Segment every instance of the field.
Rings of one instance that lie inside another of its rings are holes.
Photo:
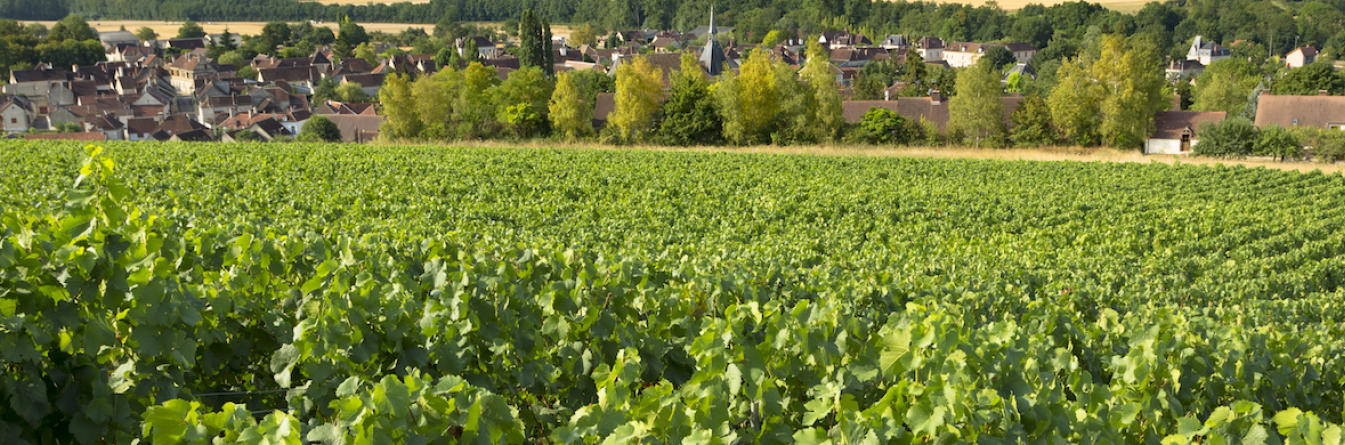
[[[997,0],[931,0],[935,3],[960,3],[975,6],[980,6],[993,1],[1002,9],[1010,11],[1015,11],[1029,4],[1040,4],[1049,6],[1066,2],[1068,0],[1005,0],[1001,1]],[[1139,11],[1147,3],[1152,0],[1097,0],[1089,3],[1097,3],[1107,8],[1128,13],[1133,13]]]
[[[249,443],[672,443],[1339,443],[1345,380],[1341,282],[1345,279],[1345,177],[1235,166],[608,150],[382,146],[109,144],[92,158],[75,144],[8,142],[0,180],[0,375],[0,433],[36,442],[44,431],[68,431],[83,442],[244,440]]]
[[[121,21],[106,20],[102,21],[91,21],[90,23],[97,31],[116,31],[122,28],[133,32],[143,26],[148,26],[159,34],[160,38],[170,38],[176,35],[182,22],[144,21]],[[259,35],[265,24],[264,22],[201,22],[199,24],[207,33],[221,33],[227,27],[230,32],[237,34]],[[397,33],[410,28],[422,28],[427,31],[432,31],[434,24],[364,23],[360,23],[368,32],[379,31],[389,33]],[[571,27],[564,25],[552,25],[553,35],[568,37],[571,31]],[[334,23],[321,23],[314,26],[324,26],[330,28],[335,32],[340,24]],[[470,22],[479,25],[499,27],[501,23],[479,22]],[[49,28],[54,25],[55,21],[35,21],[43,24]]]

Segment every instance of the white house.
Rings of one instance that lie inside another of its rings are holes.
[[[25,98],[17,96],[0,96],[0,116],[3,120],[3,129],[7,132],[22,132],[28,130],[32,122],[33,112],[31,105]]]
[[[1296,48],[1285,56],[1286,66],[1290,68],[1299,68],[1315,62],[1319,51],[1309,44],[1308,46]]]
[[[923,61],[928,62],[943,61],[944,42],[940,39],[936,37],[925,37],[920,40],[917,45],[917,51],[920,55]]]
[[[1198,141],[1199,126],[1206,123],[1216,123],[1222,121],[1226,116],[1226,112],[1199,112],[1166,111],[1156,113],[1155,118],[1156,132],[1145,142],[1145,154],[1169,154],[1174,155],[1189,154]]]
[[[1199,61],[1202,65],[1207,66],[1215,61],[1231,57],[1231,50],[1214,42],[1204,41],[1201,36],[1196,36],[1191,46],[1188,51],[1187,59]]]

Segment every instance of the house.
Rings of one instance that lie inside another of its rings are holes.
[[[74,74],[63,69],[57,69],[45,64],[39,64],[39,66],[29,70],[17,70],[11,71],[11,76],[8,84],[4,85],[4,93],[12,95],[23,95],[29,97],[49,96],[51,87],[58,83],[74,80]]]
[[[987,50],[993,47],[1004,47],[1014,54],[1017,63],[1028,63],[1038,50],[1027,43],[1009,43],[1005,44],[997,43],[951,42],[944,45],[942,53],[942,60],[946,60],[951,67],[962,67],[974,65]]]
[[[21,96],[10,95],[0,96],[0,119],[3,119],[3,129],[7,132],[20,132],[27,131],[32,124],[34,116],[32,104],[28,99]]]
[[[161,132],[169,136],[197,130],[206,130],[207,127],[183,114],[176,114],[164,119],[155,130],[155,133]]]
[[[227,70],[211,59],[192,54],[178,57],[166,66],[169,73],[171,86],[180,94],[189,95],[196,90],[198,83],[210,79],[217,79],[223,74],[232,74],[232,68]]]
[[[1286,66],[1290,68],[1299,68],[1315,62],[1319,51],[1309,44],[1308,46],[1296,48],[1285,57]]]
[[[1025,63],[1018,63],[1005,72],[1002,81],[1006,83],[1012,74],[1018,74],[1022,77],[1034,80],[1038,77],[1035,71],[1031,66]]]
[[[917,51],[925,62],[932,62],[943,61],[943,54],[945,47],[944,42],[940,39],[936,37],[924,37],[917,44]]]
[[[122,31],[103,31],[98,33],[99,40],[105,48],[113,48],[119,45],[128,45],[137,46],[141,43],[136,35],[129,31],[120,30]]]
[[[1201,125],[1208,123],[1218,123],[1226,117],[1226,112],[1199,112],[1177,111],[1165,111],[1156,113],[1155,118],[1156,132],[1146,140],[1144,154],[1189,154],[1192,147],[1198,143],[1198,132]]]
[[[503,56],[503,52],[489,39],[483,36],[469,36],[471,37],[460,38],[455,41],[455,48],[461,57],[467,45],[467,40],[471,40],[475,45],[481,59]]]
[[[151,135],[158,129],[160,123],[155,118],[133,118],[126,120],[125,128],[126,134],[126,140],[131,141],[141,141],[153,138]]]
[[[1197,76],[1204,71],[1205,67],[1200,61],[1186,59],[1188,60],[1172,60],[1165,69],[1165,74],[1168,79],[1173,81],[1181,79],[1189,79]]]
[[[204,49],[208,46],[203,38],[186,38],[182,39],[168,39],[164,47],[188,52],[198,49]]]
[[[595,99],[592,125],[595,130],[599,130],[605,126],[610,116],[615,110],[615,93],[599,93]]]
[[[852,34],[847,31],[828,31],[820,34],[818,41],[820,44],[829,49],[851,48],[872,45],[871,40],[860,34]]]
[[[359,85],[361,89],[368,97],[376,99],[383,84],[386,76],[385,74],[353,74],[344,76],[339,83],[344,84],[351,83]]]
[[[1284,128],[1302,126],[1329,129],[1345,130],[1345,96],[1299,96],[1262,94],[1259,98],[1256,111],[1255,125],[1262,128],[1271,125],[1277,125]]]
[[[341,133],[343,142],[366,143],[376,139],[379,133],[379,127],[385,119],[383,116],[355,115],[330,115],[326,117],[336,124]]]
[[[204,130],[191,130],[173,134],[167,139],[168,141],[183,142],[210,142],[214,140],[210,133]]]
[[[108,114],[98,116],[85,123],[84,129],[89,132],[95,132],[103,134],[106,140],[112,141],[125,139],[124,136],[125,124],[115,115]]]
[[[861,122],[864,115],[872,108],[882,108],[891,110],[896,112],[905,119],[917,122],[925,121],[936,125],[941,132],[946,131],[949,119],[949,101],[942,99],[938,92],[934,92],[930,97],[901,97],[887,100],[842,101],[842,112],[847,123],[853,124]],[[1003,119],[1006,126],[1012,126],[1011,116],[1024,99],[1022,96],[1005,96],[1000,98],[1004,109]]]
[[[276,83],[282,81],[290,85],[294,93],[299,94],[310,94],[314,85],[321,79],[321,74],[316,67],[308,66],[282,67],[278,68],[262,69],[258,71],[258,75],[260,83]]]
[[[1231,50],[1216,43],[1203,40],[1201,36],[1196,36],[1191,46],[1188,51],[1187,59],[1199,61],[1203,65],[1207,66],[1215,61],[1225,59],[1231,57]]]
[[[907,48],[911,46],[910,43],[904,35],[893,34],[888,36],[878,45],[882,48],[891,50],[898,49]]]

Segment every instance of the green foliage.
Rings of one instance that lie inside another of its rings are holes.
[[[348,82],[337,86],[334,91],[335,96],[338,101],[346,103],[366,103],[370,102],[370,98],[364,91],[360,84]]]
[[[1196,133],[1197,142],[1192,148],[1194,155],[1239,158],[1254,154],[1254,148],[1260,140],[1258,130],[1249,120],[1239,117],[1229,117],[1217,123],[1207,123],[1200,126]]]
[[[1304,153],[1296,136],[1289,130],[1273,124],[1258,130],[1259,136],[1253,147],[1253,153],[1259,156],[1272,156],[1281,160],[1302,158]]]
[[[1211,166],[466,148],[391,146],[110,144],[116,165],[93,149],[87,163],[69,143],[18,141],[6,145],[18,161],[0,164],[0,296],[0,417],[8,442],[93,443],[589,443],[825,442],[867,437],[878,443],[960,438],[969,442],[1333,443],[1340,433],[1342,390],[1341,304],[1338,217],[1345,181],[1336,175]],[[1179,193],[1118,193],[1176,183]]]
[[[980,60],[988,60],[992,67],[1001,71],[1013,66],[1017,63],[1017,59],[1013,53],[1007,47],[1001,46],[992,46],[987,48],[980,58]]]
[[[621,140],[628,142],[643,141],[654,122],[655,115],[659,109],[663,94],[662,72],[644,57],[630,57],[626,63],[622,63],[616,70],[616,85],[615,108],[609,119],[609,123],[618,130]]]
[[[907,121],[894,111],[884,108],[872,107],[865,114],[855,130],[856,136],[864,142],[872,144],[906,144],[911,142],[912,138],[909,130],[910,126]]]
[[[553,132],[571,140],[588,136],[593,133],[592,121],[594,110],[594,100],[584,94],[578,82],[579,74],[573,71],[559,73],[554,91],[548,102],[549,118]],[[674,100],[677,93],[674,89]]]
[[[1332,64],[1326,61],[1319,61],[1308,65],[1290,70],[1281,77],[1273,82],[1270,89],[1273,94],[1296,95],[1317,95],[1320,91],[1325,90],[1331,93],[1337,93],[1345,89],[1345,78],[1336,72]]]
[[[1010,118],[1013,125],[1011,133],[1011,137],[1015,145],[1022,147],[1031,147],[1056,144],[1058,138],[1051,119],[1051,110],[1046,101],[1039,96],[1031,95],[1025,97],[1016,110],[1011,114]]]
[[[340,131],[336,124],[326,117],[319,114],[315,114],[305,121],[300,133],[297,138],[301,142],[340,142],[342,138]]]
[[[57,42],[68,40],[81,41],[91,40],[98,41],[98,35],[85,19],[79,15],[71,14],[56,22],[51,29],[48,35],[48,39]]]
[[[1259,69],[1244,59],[1230,58],[1216,61],[1206,68],[1196,79],[1193,93],[1192,108],[1197,111],[1221,111],[1233,115],[1239,114],[1245,108],[1250,94],[1263,77]]]
[[[752,50],[747,56],[737,73],[726,72],[712,90],[723,122],[725,138],[731,143],[745,145],[767,142],[778,127],[782,107],[779,90],[793,85],[781,85],[780,80],[789,79],[775,74],[780,70],[770,59],[769,53],[759,50]]]
[[[543,133],[546,129],[547,123],[548,104],[555,86],[545,76],[545,71],[540,67],[524,67],[510,74],[508,79],[490,90],[490,99],[496,108],[496,120],[507,125],[506,130],[518,137],[529,137]]]
[[[991,147],[1002,146],[1007,135],[1004,123],[1004,106],[1001,100],[1003,88],[1000,82],[1002,76],[994,61],[987,58],[983,58],[974,65],[958,71],[958,94],[951,98],[949,106],[949,126],[954,132],[963,134],[970,139],[971,144],[979,148],[983,143]]]
[[[181,39],[192,38],[198,38],[205,37],[207,34],[201,26],[192,20],[187,20],[179,27],[178,32],[175,38]]]
[[[692,145],[710,145],[719,142],[721,138],[721,125],[705,73],[692,53],[686,52],[681,57],[681,69],[673,75],[669,100],[663,104],[656,141],[663,144],[687,146]]]

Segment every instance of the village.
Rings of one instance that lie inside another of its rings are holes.
[[[343,142],[366,143],[377,139],[385,117],[376,101],[389,74],[429,76],[442,68],[435,54],[397,54],[370,60],[357,57],[337,58],[332,46],[319,47],[306,57],[256,56],[240,67],[207,58],[207,47],[242,43],[239,35],[213,34],[198,38],[142,40],[128,30],[99,33],[106,60],[89,66],[52,66],[42,62],[30,69],[12,71],[0,99],[6,137],[36,139],[159,141],[264,141],[293,139],[312,116],[320,115],[336,124]],[[883,88],[877,99],[857,100],[855,89],[859,73],[870,63],[904,64],[917,58],[931,69],[955,69],[971,66],[990,52],[1011,53],[1013,66],[1003,71],[1005,85],[1018,76],[1037,77],[1030,64],[1038,49],[1027,43],[946,42],[938,38],[888,35],[878,39],[844,31],[828,31],[814,37],[828,53],[846,124],[856,124],[873,108],[889,110],[907,120],[930,123],[945,131],[949,120],[949,101],[935,88],[912,93],[901,80]],[[642,58],[662,71],[666,89],[684,51],[695,54],[707,78],[738,68],[746,54],[758,46],[721,38],[733,28],[717,27],[712,23],[686,32],[645,30],[615,31],[602,44],[572,47],[564,36],[551,39],[554,72],[587,70],[613,75],[621,65]],[[1341,128],[1345,123],[1345,96],[1273,95],[1256,91],[1255,126]],[[1186,111],[1178,94],[1168,109],[1153,116],[1155,130],[1144,143],[1145,154],[1185,154],[1199,141],[1199,126],[1224,120],[1226,113]],[[473,36],[455,40],[453,52],[477,51],[472,59],[493,68],[502,82],[521,66],[519,58],[508,51],[516,42]],[[1196,37],[1185,59],[1171,59],[1166,66],[1168,82],[1189,82],[1213,62],[1233,56],[1229,48]],[[803,66],[809,38],[797,34],[766,48],[772,59],[796,67]],[[369,101],[348,103],[325,98],[317,103],[311,99],[322,81],[359,89]],[[593,128],[602,129],[615,107],[614,93],[599,93],[593,106]],[[1312,64],[1319,52],[1309,45],[1295,49],[1282,58],[1290,69]],[[1025,96],[1010,91],[1002,96],[1005,126]]]

